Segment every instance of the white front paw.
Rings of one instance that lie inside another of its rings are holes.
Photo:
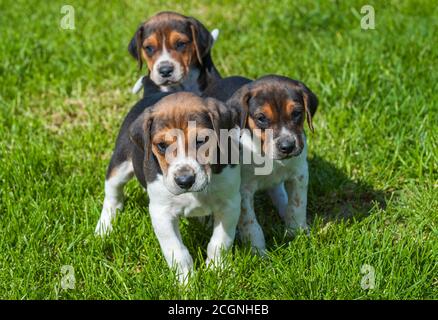
[[[102,237],[109,234],[112,230],[112,221],[116,214],[117,210],[121,211],[123,208],[123,204],[122,202],[118,202],[114,204],[110,204],[105,201],[104,200],[104,204],[100,218],[96,226],[95,230],[95,234],[100,236]]]
[[[171,266],[174,268],[175,272],[180,284],[185,285],[186,285],[190,277],[190,275],[193,269],[193,260],[188,250],[184,250],[178,254],[177,251],[173,252],[173,256]]]
[[[218,256],[211,257],[207,257],[206,262],[205,261],[207,268],[216,269],[224,269],[226,265],[226,262],[222,255],[218,255]]]
[[[98,222],[95,229],[95,234],[102,237],[109,234],[112,230],[112,228],[111,219],[106,217],[101,217]]]

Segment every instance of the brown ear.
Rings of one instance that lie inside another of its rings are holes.
[[[250,88],[249,90],[249,85],[245,85],[235,92],[227,102],[227,103],[232,109],[236,111],[239,116],[239,124],[241,129],[244,129],[246,126],[249,114],[249,101],[251,97]]]
[[[204,63],[204,59],[210,51],[211,48],[214,42],[213,38],[210,33],[201,22],[193,18],[190,18],[192,37],[198,61],[202,66]]]
[[[138,61],[139,69],[140,71],[142,67],[142,56],[141,52],[142,48],[142,43],[144,27],[145,26],[141,25],[136,32],[130,42],[128,46],[128,50],[131,55]]]
[[[145,159],[149,159],[150,154],[151,150],[151,127],[152,123],[151,108],[148,108],[130,125],[129,130],[129,136],[131,141],[139,148],[145,152]]]

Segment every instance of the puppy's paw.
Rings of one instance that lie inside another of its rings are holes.
[[[226,258],[225,260],[223,256],[219,256],[211,258],[209,257],[208,257],[205,262],[208,269],[216,270],[220,270],[224,269],[227,265]]]
[[[299,224],[292,224],[288,226],[286,226],[286,235],[290,237],[294,237],[301,233],[306,234],[304,235],[309,236],[310,234],[310,229],[306,222],[304,224],[297,225]]]
[[[187,286],[189,283],[189,281],[193,273],[193,262],[192,262],[185,265],[179,265],[176,270],[176,274],[178,281],[181,286]]]
[[[193,271],[193,260],[188,250],[185,248],[181,250],[173,250],[165,252],[166,259],[168,262],[169,266],[175,274],[178,280],[179,284],[183,286],[187,285],[191,275]]]
[[[267,256],[267,251],[265,246],[251,246],[251,250],[252,254],[257,255],[263,258]]]
[[[112,220],[115,216],[118,209],[120,211],[123,210],[123,204],[122,202],[118,202],[114,204],[111,205],[105,202],[104,203],[104,204],[100,218],[96,226],[95,230],[95,234],[102,237],[111,233],[112,229]]]
[[[190,270],[186,270],[186,271],[178,273],[177,272],[177,276],[178,282],[180,286],[185,287],[189,284],[189,280],[192,274]]]
[[[106,218],[103,218],[101,217],[98,222],[95,229],[95,235],[102,237],[106,236],[107,235],[112,232],[112,227],[111,220]]]

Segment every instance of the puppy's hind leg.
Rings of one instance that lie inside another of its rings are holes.
[[[113,155],[107,171],[105,182],[105,196],[102,210],[100,218],[95,229],[95,233],[101,236],[104,236],[112,231],[112,227],[111,223],[116,215],[117,210],[122,210],[124,197],[123,192],[124,187],[128,181],[132,178],[134,173],[131,159],[129,159],[124,155],[119,155],[116,149]]]

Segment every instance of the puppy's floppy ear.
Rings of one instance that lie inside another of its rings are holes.
[[[219,149],[221,153],[226,152],[227,147],[232,148],[234,144],[229,144],[228,141],[220,141],[220,129],[224,129],[229,130],[233,129],[238,123],[238,115],[236,111],[226,105],[222,102],[214,98],[206,98],[205,100],[207,104],[209,118],[212,123]],[[229,155],[233,154],[232,153],[229,148]]]
[[[145,152],[145,158],[149,159],[150,154],[151,150],[151,135],[152,115],[151,108],[147,108],[129,127],[129,137],[132,142],[139,148]]]
[[[143,24],[141,25],[140,25],[130,42],[128,46],[128,50],[131,55],[138,61],[139,68],[141,71],[142,65],[142,56],[141,52],[142,48],[142,43],[144,28]]]
[[[210,51],[213,44],[214,40],[210,32],[206,28],[203,24],[194,18],[190,17],[189,19],[192,36],[198,61],[202,66],[204,63],[204,59]]]
[[[227,106],[228,104],[232,109],[236,111],[239,116],[239,124],[241,129],[244,129],[246,126],[249,114],[249,101],[251,97],[251,93],[250,89],[249,84],[243,86],[233,94],[227,102]]]
[[[300,83],[301,87],[302,87],[304,104],[306,113],[306,117],[308,124],[309,127],[313,134],[314,130],[312,119],[315,114],[318,106],[318,99],[316,95],[306,86],[302,83]]]
[[[237,124],[236,121],[237,115],[235,111],[229,108],[222,102],[214,98],[206,98],[207,105],[209,117],[213,125],[213,128],[218,138],[220,135],[220,129],[226,129],[228,130],[233,128]]]

